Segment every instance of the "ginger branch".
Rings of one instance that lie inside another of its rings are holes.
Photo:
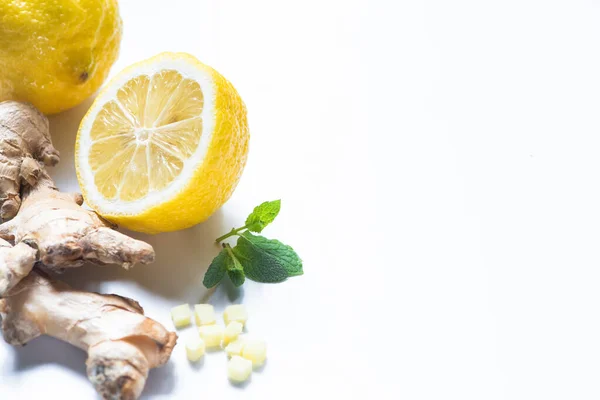
[[[88,377],[103,399],[137,399],[142,391],[150,369],[161,366],[167,362],[177,341],[177,334],[168,331],[159,323],[144,316],[142,307],[133,300],[115,295],[105,295],[75,290],[34,268],[30,274],[9,291],[7,296],[0,301],[0,313],[4,338],[9,344],[21,346],[41,335],[48,335],[67,342],[88,352],[87,367]]]
[[[23,179],[27,179],[30,172],[28,168],[29,164],[27,160],[34,159],[41,162],[45,165],[54,166],[59,160],[59,153],[52,145],[49,132],[49,124],[46,117],[31,105],[12,101],[0,102],[0,218],[5,221],[14,217],[18,211],[21,203],[20,189]]]
[[[87,261],[99,264],[120,264],[127,269],[136,263],[151,263],[154,259],[154,251],[149,244],[133,239],[114,230],[114,226],[94,213],[81,207],[83,199],[79,193],[60,193],[45,167],[55,165],[59,160],[58,152],[51,144],[48,120],[31,105],[10,101],[0,103],[0,216],[4,222],[0,226],[0,313],[4,338],[10,344],[23,345],[40,335],[49,335],[70,343],[88,352],[87,375],[103,399],[137,399],[143,389],[149,370],[167,363],[178,336],[168,331],[160,324],[144,316],[142,309],[136,301],[114,295],[103,295],[74,290],[67,285],[49,277],[40,268],[56,271],[81,266]]]

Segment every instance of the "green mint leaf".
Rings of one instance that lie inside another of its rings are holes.
[[[216,285],[223,278],[225,271],[235,286],[240,286],[244,283],[246,278],[263,283],[275,283],[284,281],[289,277],[303,275],[303,268],[302,261],[292,247],[284,244],[277,240],[273,240],[257,235],[252,234],[251,232],[259,233],[276,218],[280,210],[281,204],[280,200],[265,202],[256,207],[246,220],[245,225],[239,228],[234,228],[229,232],[216,239],[217,244],[233,236],[238,236],[237,245],[233,248],[228,244],[224,244],[224,249],[213,261],[205,276],[205,286],[210,287]]]
[[[227,271],[242,271],[243,273],[243,266],[233,252],[231,247],[229,244],[225,244],[225,250],[227,251],[228,255],[226,259],[226,264],[225,264]]]
[[[269,224],[276,218],[280,210],[281,200],[277,200],[273,201],[269,201],[265,202],[254,208],[253,212],[248,216],[245,223],[245,227],[250,231],[259,233]]]
[[[302,261],[292,247],[284,244],[278,240],[270,239],[258,235],[254,235],[249,232],[245,232],[241,236],[252,244],[256,248],[263,252],[277,261],[286,271],[289,277],[297,276],[303,274],[303,268]]]
[[[233,252],[242,264],[246,277],[252,280],[263,283],[274,283],[281,282],[287,279],[288,275],[287,271],[280,261],[254,244],[247,236],[256,237],[248,232],[238,238],[237,245],[233,248]]]
[[[245,275],[243,270],[228,270],[227,273],[231,281],[234,285],[234,286],[239,287],[245,282]]]
[[[302,263],[299,257],[292,248],[276,240],[272,240],[253,234],[249,232],[245,232],[238,238],[237,245],[233,250],[234,254],[238,257],[243,266],[245,274],[248,278],[258,282],[269,283],[280,282],[286,279],[286,278],[303,274]]]
[[[203,283],[206,288],[211,288],[217,285],[223,278],[227,268],[226,267],[227,259],[229,258],[227,250],[223,249],[212,261],[204,276]]]

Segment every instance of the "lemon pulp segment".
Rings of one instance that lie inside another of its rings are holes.
[[[99,112],[91,128],[90,137],[92,142],[89,152],[89,164],[94,174],[94,182],[99,192],[107,199],[117,199],[123,201],[134,201],[142,198],[152,191],[159,191],[164,188],[180,174],[185,162],[197,149],[202,133],[202,113],[204,102],[203,92],[198,82],[185,78],[175,70],[162,70],[150,76],[145,75],[137,76],[129,80],[118,90],[116,98],[106,103]]]
[[[132,65],[113,78],[97,97],[80,124],[75,147],[75,163],[79,184],[87,204],[104,218],[132,230],[155,233],[184,229],[203,222],[228,200],[239,181],[247,159],[249,135],[246,107],[239,94],[231,83],[215,70],[186,53],[162,53]]]

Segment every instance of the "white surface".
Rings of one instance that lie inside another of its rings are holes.
[[[76,286],[138,298],[149,315],[169,325],[169,308],[183,302],[193,303],[205,295],[200,279],[217,250],[211,240],[243,220],[253,206],[267,199],[283,198],[282,215],[264,234],[292,244],[304,259],[305,275],[276,286],[248,283],[239,294],[222,286],[210,300],[220,312],[230,302],[244,301],[250,312],[249,331],[267,340],[270,354],[266,367],[241,389],[227,383],[225,355],[210,353],[201,367],[190,367],[180,344],[168,366],[151,373],[144,399],[216,398],[221,399],[391,398],[398,399],[598,399],[600,367],[600,251],[600,118],[600,2],[591,0],[421,1],[265,1],[142,1],[121,0],[125,31],[121,56],[113,71],[163,50],[186,50],[220,71],[237,86],[249,109],[252,135],[250,161],[233,199],[205,224],[186,231],[144,238],[156,247],[157,263],[128,272],[113,267],[85,268],[66,276]],[[41,338],[19,351],[0,344],[1,399],[57,398],[93,399],[95,395],[84,375],[84,354],[54,340]],[[73,137],[88,104],[52,119],[52,133],[64,160],[53,174],[63,189],[76,189],[72,163]]]

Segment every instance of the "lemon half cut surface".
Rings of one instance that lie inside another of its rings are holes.
[[[103,217],[132,230],[154,233],[183,229],[204,221],[230,197],[238,182],[247,159],[249,133],[245,106],[233,85],[217,72],[186,53],[162,53],[154,57],[130,66],[114,78],[98,96],[82,121],[77,135],[75,161],[79,183],[87,204]]]

